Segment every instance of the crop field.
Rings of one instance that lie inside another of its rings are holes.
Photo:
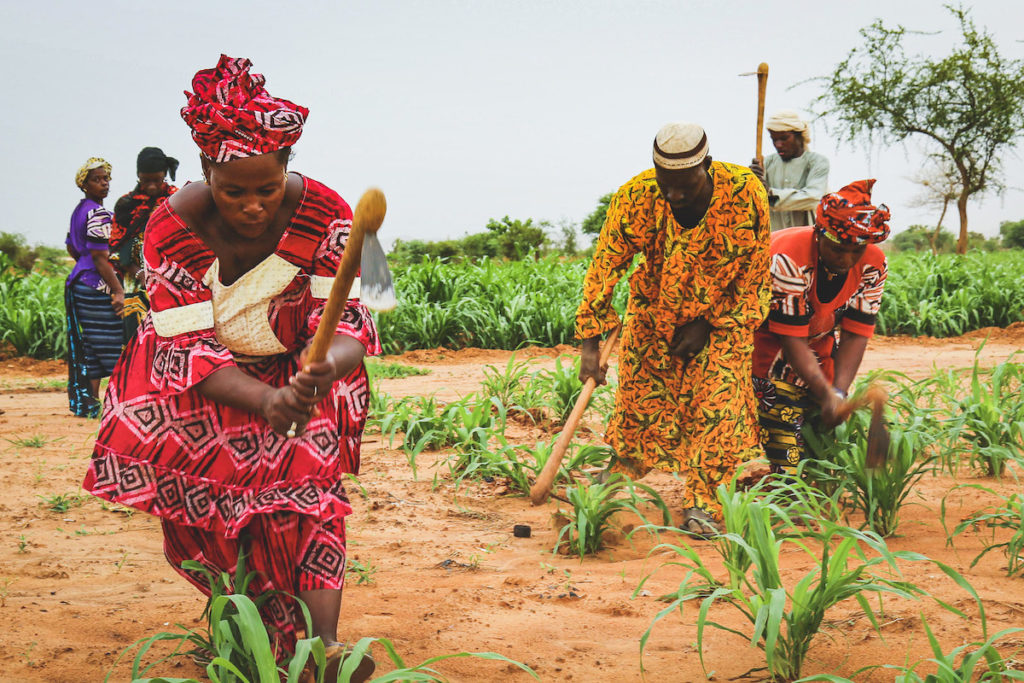
[[[524,345],[553,346],[573,343],[573,325],[587,264],[585,260],[567,261],[550,258],[537,261],[483,261],[479,263],[448,264],[433,260],[401,268],[394,273],[399,306],[395,311],[377,317],[386,354],[441,347],[456,349],[469,347],[514,350]],[[890,273],[878,323],[879,333],[890,335],[949,337],[988,327],[1005,327],[1024,319],[1024,250],[976,253],[965,256],[900,253],[890,258]],[[9,345],[15,353],[36,358],[63,358],[66,353],[63,310],[63,274],[18,273],[4,264],[0,255],[0,342]],[[625,285],[617,288],[615,304],[622,311],[627,294]]]
[[[757,483],[758,462],[752,463],[744,486],[722,491],[728,535],[702,542],[678,532],[680,481],[665,474],[596,484],[590,480],[608,456],[599,436],[613,398],[613,386],[599,389],[560,471],[555,498],[536,508],[523,493],[544,462],[578,389],[573,348],[524,348],[520,352],[432,349],[372,360],[372,417],[363,443],[363,470],[346,484],[355,512],[348,520],[349,562],[340,636],[375,652],[379,674],[426,681],[423,662],[449,680],[705,680],[780,680],[923,681],[941,668],[953,672],[942,681],[1007,680],[1024,670],[1024,613],[1020,478],[1024,470],[1024,403],[1021,326],[945,340],[872,339],[859,382],[878,381],[889,389],[892,456],[881,471],[864,468],[865,419],[858,415],[830,442],[814,444],[822,460],[808,462],[805,484],[769,487]],[[0,362],[0,480],[5,491],[0,518],[0,679],[23,681],[125,680],[150,678],[222,680],[233,665],[250,681],[274,680],[247,602],[227,588],[204,618],[204,600],[166,565],[157,520],[83,495],[79,487],[97,423],[67,416],[59,362],[18,359]],[[203,641],[226,658],[204,670],[183,653]],[[513,536],[514,525],[530,526],[530,537]],[[230,635],[246,632],[245,645],[233,646]]]

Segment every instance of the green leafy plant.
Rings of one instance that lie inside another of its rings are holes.
[[[894,678],[894,683],[1002,683],[1005,679],[1024,680],[1024,673],[1016,669],[1011,662],[1006,661],[996,648],[996,643],[1010,635],[1024,631],[1021,627],[1005,629],[993,635],[983,642],[974,642],[961,645],[955,648],[947,654],[943,650],[923,614],[921,614],[922,624],[926,632],[933,657],[916,663],[909,667],[887,665],[883,668],[899,670],[900,674]],[[936,673],[921,675],[916,670],[923,664],[936,667]]]
[[[362,562],[356,559],[349,558],[346,568],[346,575],[350,574],[355,577],[357,585],[373,585],[376,581],[374,576],[379,569],[369,560]]]
[[[743,524],[733,525],[739,532],[728,532],[715,538],[712,547],[721,557],[727,577],[723,580],[704,556],[688,544],[659,544],[650,552],[673,551],[679,558],[665,564],[683,568],[686,576],[675,592],[663,598],[671,602],[654,619],[641,639],[641,653],[657,623],[677,610],[681,616],[686,603],[697,602],[697,645],[705,672],[704,643],[706,629],[710,627],[738,635],[763,651],[769,679],[788,682],[799,678],[810,644],[821,629],[827,609],[849,597],[856,600],[876,631],[880,631],[878,612],[866,597],[888,594],[913,599],[929,595],[925,590],[909,582],[893,579],[877,570],[897,573],[900,561],[932,561],[922,555],[907,551],[890,551],[880,536],[822,520],[818,531],[808,529],[798,535],[779,534],[773,504],[748,499]],[[814,560],[814,568],[795,581],[785,579],[780,567],[780,554],[785,543],[798,549]],[[713,620],[710,609],[717,605],[733,608],[750,626],[744,630]],[[967,582],[950,567],[934,561],[935,565],[974,597],[983,613],[980,600]],[[736,493],[719,486],[718,496],[729,509],[736,509]],[[962,613],[939,600],[940,605],[964,617]],[[646,576],[637,589],[637,594],[651,575]]]
[[[534,386],[533,379],[537,373],[531,369],[531,363],[526,360],[518,360],[514,352],[508,359],[503,369],[493,365],[486,365],[483,371],[482,389],[485,396],[496,398],[504,405],[514,410],[520,411],[532,416],[532,411],[539,407],[540,403],[535,391],[529,391]]]
[[[245,594],[255,573],[246,574],[234,585],[226,574],[215,577],[202,565],[190,561],[183,564],[183,568],[204,574],[210,582],[212,593],[202,616],[208,621],[203,629],[190,630],[179,624],[177,632],[162,632],[137,641],[123,650],[104,680],[110,681],[121,659],[133,652],[131,675],[134,683],[193,683],[194,679],[147,677],[159,666],[175,657],[188,656],[209,661],[205,668],[210,680],[238,683],[299,683],[310,660],[317,666],[317,683],[325,683],[323,672],[326,656],[325,646],[319,637],[298,639],[293,655],[278,658],[280,654],[273,649],[270,635],[259,614],[259,606],[271,593],[252,598]],[[338,683],[348,683],[359,664],[374,644],[381,646],[396,669],[371,680],[376,683],[391,681],[445,681],[444,676],[433,667],[436,663],[452,658],[471,657],[502,662],[525,671],[536,679],[537,675],[526,665],[493,652],[470,653],[466,652],[432,657],[415,666],[408,667],[388,639],[362,638],[353,645],[344,656],[337,678]],[[171,653],[149,663],[143,662],[154,645],[165,641],[175,645]],[[299,600],[293,597],[301,612],[307,633],[312,629],[308,608]],[[237,571],[244,570],[244,558],[240,558]]]
[[[662,524],[671,524],[671,514],[663,499],[649,486],[636,482],[616,473],[603,483],[579,483],[566,489],[566,496],[572,506],[567,522],[560,529],[557,541],[556,550],[564,544],[571,552],[580,556],[595,553],[602,548],[604,533],[615,528],[614,517],[617,513],[630,512],[641,518],[647,526],[647,518],[642,508],[652,504],[661,514]]]
[[[430,374],[430,370],[402,364],[395,362],[385,362],[371,358],[366,360],[365,364],[370,380],[405,378],[411,376],[421,376]]]
[[[565,422],[572,410],[583,386],[578,377],[579,369],[579,359],[563,364],[562,357],[557,357],[553,370],[547,370],[540,373],[539,378],[546,385],[544,395],[543,405],[552,412],[554,420],[560,424]]]
[[[422,450],[433,450],[450,445],[454,437],[444,411],[444,405],[436,400],[432,395],[428,397],[406,397],[393,404],[390,410],[380,421],[381,433],[389,438],[389,443],[393,446],[398,432],[403,434],[401,448],[405,451],[415,481],[418,477],[416,459]]]
[[[1024,393],[1021,388],[1024,381],[1024,371],[1021,366],[1011,362],[1003,362],[992,368],[983,381],[977,354],[970,375],[969,392],[957,402],[964,435],[970,449],[970,461],[972,465],[989,475],[1000,476],[1004,473],[1007,462],[1018,460],[1024,455]],[[981,353],[983,343],[976,353]]]
[[[972,569],[988,552],[1001,549],[1007,561],[1006,570],[1008,576],[1024,575],[1024,497],[1017,493],[1004,496],[989,488],[976,484],[963,484],[955,487],[943,497],[941,508],[941,520],[947,535],[947,543],[952,544],[953,538],[971,528],[984,527],[991,530],[990,541],[986,543],[984,548],[971,562]],[[989,506],[971,514],[959,522],[950,533],[947,524],[947,500],[950,494],[961,489],[970,489],[980,491],[997,497],[1001,500],[1001,504]],[[1010,531],[1009,539],[996,542],[996,532],[999,528]]]
[[[38,358],[64,358],[67,354],[67,336],[65,331],[64,298],[64,270],[49,275],[38,271],[27,272],[14,267],[6,255],[0,254],[0,343],[10,344],[18,354]]]
[[[60,440],[64,437],[51,438],[41,434],[13,439],[4,439],[14,446],[28,448],[41,448],[45,446],[49,443],[55,442]]]
[[[46,506],[51,512],[65,513],[73,507],[81,506],[85,501],[89,499],[89,495],[82,493],[66,493],[62,494],[41,495],[37,496],[43,501],[39,504]]]
[[[414,349],[474,347],[515,350],[527,343],[549,346],[574,343],[575,314],[588,261],[549,257],[537,260],[508,262],[483,259],[474,262],[448,263],[432,259],[394,268],[396,293],[401,305],[393,311],[376,316],[385,353],[394,354]],[[1024,269],[1024,250],[1007,250],[958,256],[909,253],[892,254],[889,261],[889,277],[877,324],[880,333],[946,337],[989,326],[1004,327],[1024,319],[1024,279],[1019,275]],[[66,268],[43,273],[38,267],[28,274],[13,268],[0,255],[0,340],[12,345],[19,354],[42,358],[65,358],[67,351],[63,299]],[[626,287],[618,287],[612,303],[621,314],[627,299]],[[520,396],[516,402],[502,401],[511,411],[517,404],[528,408],[530,396]],[[595,400],[604,400],[599,389]]]
[[[924,476],[934,470],[935,456],[925,453],[929,442],[926,432],[918,427],[917,421],[891,426],[889,455],[882,467],[877,469],[868,468],[866,464],[868,425],[871,417],[863,411],[851,416],[849,420],[835,429],[834,434],[820,434],[815,428],[804,426],[803,435],[813,457],[801,462],[798,471],[817,483],[848,508],[861,512],[865,517],[864,525],[882,536],[889,536],[897,530],[900,519],[900,511],[917,482]]]
[[[15,579],[6,576],[0,583],[0,607],[6,607],[6,599],[9,593],[10,586],[14,583]]]
[[[392,411],[394,402],[390,394],[371,390],[365,431],[370,433],[382,431],[381,424],[386,417]]]

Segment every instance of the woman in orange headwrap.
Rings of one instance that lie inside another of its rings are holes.
[[[352,210],[334,191],[287,168],[290,149],[300,135],[309,110],[266,93],[263,75],[250,73],[250,61],[222,56],[216,68],[197,72],[183,115],[199,148],[207,183],[191,183],[152,210],[145,237],[146,288],[152,307],[113,375],[85,488],[98,496],[160,516],[167,559],[183,576],[209,595],[205,575],[181,567],[185,560],[197,562],[215,575],[234,573],[240,555],[257,576],[250,589],[269,596],[260,609],[283,654],[294,647],[297,629],[304,628],[298,605],[286,594],[297,595],[310,607],[312,635],[322,638],[336,662],[342,651],[337,634],[346,556],[345,517],[352,511],[342,484],[345,474],[358,472],[360,442],[370,396],[363,356],[381,351],[372,318],[356,298],[349,301],[325,362],[305,364],[304,355],[318,324],[351,228]],[[366,660],[355,681],[369,675],[373,661]]]
[[[873,333],[887,275],[886,257],[877,244],[889,237],[889,211],[885,205],[874,206],[870,201],[874,180],[860,180],[822,198],[817,208],[815,226],[788,228],[771,234],[772,301],[768,319],[755,334],[754,387],[758,401],[761,440],[774,471],[794,471],[803,454],[802,428],[808,409],[818,407],[825,426],[837,425],[845,396],[861,363],[868,340]]]

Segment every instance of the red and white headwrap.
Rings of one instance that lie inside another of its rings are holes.
[[[890,228],[887,222],[891,216],[888,207],[883,204],[877,206],[871,205],[871,189],[875,182],[875,178],[853,182],[836,192],[825,195],[819,203],[816,211],[815,230],[835,242],[851,244],[880,243],[890,235]]]
[[[193,93],[185,92],[189,102],[181,111],[181,116],[191,129],[193,138],[205,156],[219,163],[241,158],[271,153],[293,145],[299,138],[309,110],[286,100],[272,97],[264,87],[265,79],[262,74],[250,73],[251,61],[244,58],[231,58],[222,54],[216,68],[197,71],[192,82]]]

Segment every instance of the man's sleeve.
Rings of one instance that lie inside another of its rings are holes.
[[[579,339],[586,339],[601,335],[616,327],[621,320],[612,306],[613,289],[628,268],[638,248],[632,232],[634,228],[630,208],[633,204],[625,190],[620,190],[612,199],[609,205],[605,222],[598,239],[591,264],[584,280],[582,300],[577,310],[575,336]]]
[[[747,184],[753,189],[750,208],[753,220],[752,228],[743,230],[748,234],[746,239],[736,239],[737,250],[735,256],[742,264],[738,274],[733,281],[724,285],[725,289],[722,297],[712,309],[708,322],[716,328],[741,327],[756,327],[763,321],[767,313],[770,294],[769,258],[770,254],[770,222],[767,195],[759,181]]]
[[[778,198],[771,208],[776,211],[791,211],[814,210],[821,199],[827,192],[829,169],[830,168],[828,159],[822,155],[815,154],[808,162],[808,170],[806,182],[803,187],[795,188],[780,188],[772,187],[772,193]]]

